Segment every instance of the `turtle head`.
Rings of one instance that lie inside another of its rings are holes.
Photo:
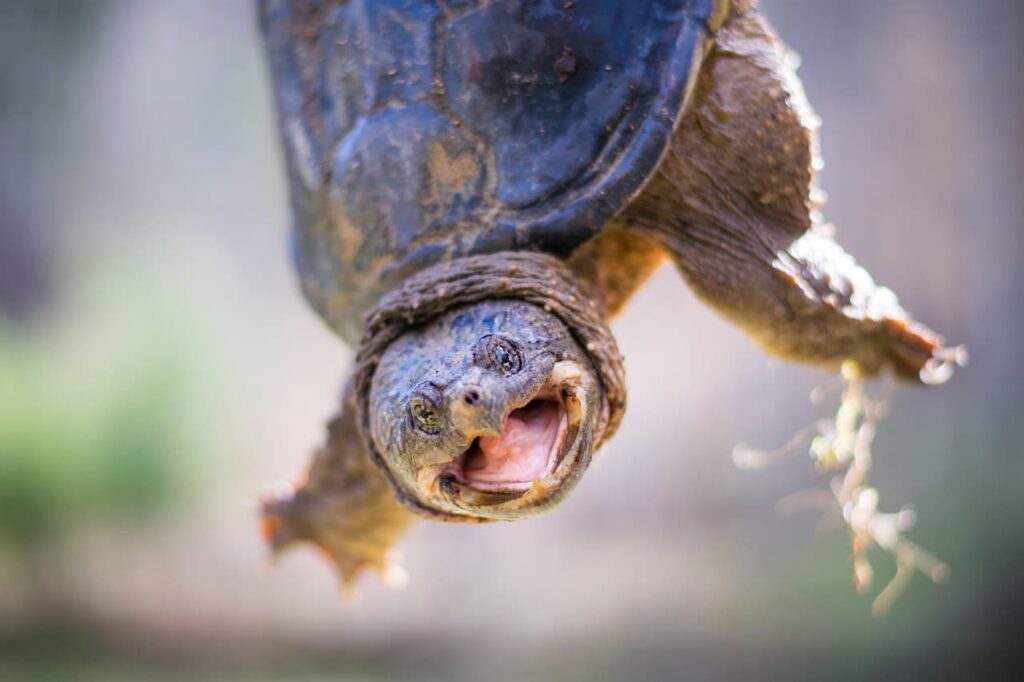
[[[424,510],[442,515],[511,521],[536,514],[558,503],[567,495],[589,464],[602,405],[601,382],[588,356],[559,318],[534,305],[515,300],[492,300],[453,309],[425,325],[408,330],[386,349],[374,375],[368,403],[371,437],[395,483]]]

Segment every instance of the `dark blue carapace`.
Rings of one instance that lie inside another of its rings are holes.
[[[700,64],[716,4],[710,0],[515,0],[476,1],[352,0],[342,3],[265,0],[262,13],[288,161],[294,219],[296,264],[307,296],[330,325],[351,341],[358,336],[363,311],[402,278],[449,257],[528,248],[564,256],[599,233],[642,187],[663,156]]]

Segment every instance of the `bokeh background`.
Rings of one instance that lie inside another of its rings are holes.
[[[807,400],[825,374],[768,360],[737,331],[699,304],[669,268],[661,270],[614,327],[628,361],[631,407],[621,432],[563,508],[530,522],[477,528],[424,523],[404,543],[411,583],[396,593],[367,577],[354,600],[342,601],[331,569],[312,551],[294,551],[270,572],[255,521],[255,501],[276,482],[294,477],[321,438],[352,356],[302,304],[285,254],[287,203],[265,64],[249,0],[0,2],[0,679],[432,680],[810,679],[1022,679],[1024,597],[1024,364],[1021,360],[1024,214],[1024,5],[1006,0],[764,1],[764,11],[804,60],[801,75],[823,120],[824,182],[841,241],[920,318],[971,349],[972,364],[941,389],[899,389],[876,442],[874,479],[889,510],[913,502],[921,517],[911,537],[952,565],[951,579],[938,587],[919,577],[887,616],[876,618],[852,586],[849,545],[844,532],[818,533],[814,514],[780,517],[774,504],[789,493],[826,483],[802,453],[760,472],[738,471],[729,457],[735,443],[776,444],[830,409]],[[882,580],[894,571],[885,555],[874,556]]]

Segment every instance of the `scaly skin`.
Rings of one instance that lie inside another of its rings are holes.
[[[880,286],[831,238],[830,227],[821,222],[816,181],[818,120],[806,100],[791,57],[750,0],[738,0],[704,64],[692,102],[676,132],[672,146],[654,178],[620,218],[644,236],[662,243],[697,296],[751,335],[766,351],[783,359],[837,369],[845,360],[854,359],[863,374],[871,377],[886,369],[902,380],[939,384],[948,377],[961,351],[943,348],[940,336],[911,319],[890,290]]]

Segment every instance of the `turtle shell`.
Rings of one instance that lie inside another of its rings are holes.
[[[261,11],[288,164],[294,226],[293,255],[306,297],[334,329],[351,342],[359,336],[364,311],[409,274],[447,259],[505,250],[528,249],[564,256],[597,234],[636,194],[660,162],[693,83],[711,33],[725,7],[725,0],[375,0],[320,2],[311,0],[263,0]]]

